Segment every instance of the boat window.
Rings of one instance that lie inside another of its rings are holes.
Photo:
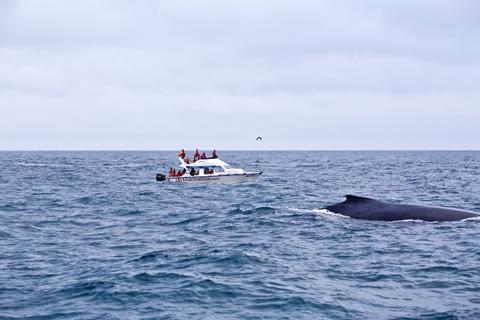
[[[216,173],[220,172],[224,172],[224,169],[222,167],[218,166],[216,166],[214,170]]]
[[[231,169],[231,166],[230,166],[226,164],[225,166],[224,164],[224,168],[227,169]]]

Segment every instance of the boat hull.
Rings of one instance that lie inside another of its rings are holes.
[[[207,175],[192,176],[172,177],[168,177],[166,181],[177,183],[199,184],[210,183],[233,183],[249,181],[253,181],[263,172],[249,172],[241,174],[229,174]]]

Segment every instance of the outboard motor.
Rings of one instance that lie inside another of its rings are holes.
[[[166,176],[162,174],[158,173],[157,175],[156,173],[156,181],[164,181],[166,180]]]

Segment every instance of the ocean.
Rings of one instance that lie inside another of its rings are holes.
[[[349,151],[336,152],[306,151],[252,152],[219,151],[219,157],[236,167],[265,172],[257,181],[231,185],[186,185],[155,181],[155,175],[177,165],[175,152],[0,152],[0,319],[424,319],[480,319],[480,219],[443,223],[411,221],[389,222],[362,221],[329,214],[318,209],[344,200],[344,195],[353,194],[393,202],[455,207],[480,212],[480,152],[403,152]]]

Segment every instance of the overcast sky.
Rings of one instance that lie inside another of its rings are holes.
[[[58,0],[0,0],[0,150],[138,149],[169,150],[181,148],[224,149],[480,149],[480,0],[362,0],[291,0],[219,1],[89,0],[68,1]],[[259,134],[265,139],[261,142],[254,141]]]

